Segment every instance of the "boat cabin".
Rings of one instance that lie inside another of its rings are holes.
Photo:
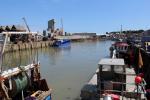
[[[142,47],[147,51],[145,52],[150,53],[150,36],[143,36],[142,39]]]
[[[101,94],[108,93],[120,93],[117,91],[123,91],[125,89],[124,85],[123,85],[119,83],[123,83],[126,82],[126,78],[124,74],[122,73],[125,73],[125,66],[124,59],[118,59],[104,58],[103,60],[102,58],[98,64],[99,66],[99,72],[97,74],[97,82],[98,92],[100,95],[101,96],[103,95]]]
[[[69,39],[59,39],[55,40],[55,42],[53,44],[54,48],[55,47],[68,46],[70,46],[70,44],[71,40]]]
[[[114,48],[115,49],[120,52],[127,52],[129,45],[125,42],[115,42],[117,43],[113,44]]]
[[[144,93],[145,95],[145,84],[146,84],[144,80],[138,85],[135,84],[135,79],[136,75],[134,69],[132,68],[126,68],[125,66],[124,59],[116,59],[104,58],[103,60],[102,58],[98,64],[99,66],[99,72],[97,74],[97,92],[99,96],[99,98],[104,98],[105,96],[108,97],[110,93],[110,95],[114,95],[118,97],[119,98],[134,98],[132,99],[137,100],[139,98],[143,99],[144,97],[145,99]],[[137,98],[137,90],[139,94]],[[112,96],[111,96],[112,98],[114,97]],[[138,86],[138,88],[136,87]],[[118,98],[117,100],[119,100]]]
[[[122,42],[118,41],[120,42],[116,42],[113,44],[112,45],[110,48],[110,57],[112,57],[114,49],[116,52],[116,57],[119,58],[124,58],[124,55],[126,55],[129,48],[129,46],[126,42]]]

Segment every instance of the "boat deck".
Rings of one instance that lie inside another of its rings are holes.
[[[136,76],[135,72],[133,68],[125,68],[126,72],[121,74],[127,75],[126,76],[126,83],[118,82],[111,82],[113,83],[120,84],[124,84],[126,85],[125,90],[126,91],[119,91],[115,90],[113,91],[119,92],[123,92],[123,95],[120,96],[120,100],[137,100],[137,92],[136,94],[137,89],[136,91],[137,86],[135,84],[134,80]],[[99,69],[97,69],[96,72],[87,84],[83,87],[85,88],[82,88],[82,93],[83,91],[85,92],[89,92],[91,93],[96,92],[97,79],[97,75],[96,73],[99,72]],[[143,100],[144,100],[145,96],[144,98],[144,93],[140,95],[140,98]],[[100,100],[104,100],[104,98],[100,98]],[[109,90],[112,91],[114,90]],[[94,98],[93,100],[95,100]]]
[[[52,89],[48,90],[50,91],[40,91],[40,90],[35,92],[35,93],[30,96],[35,97],[37,98],[35,99],[41,100],[45,100],[45,98],[51,95]],[[51,100],[51,97],[48,99]],[[46,98],[46,100],[47,100],[47,99]]]
[[[135,76],[136,76],[135,72],[133,68],[126,68],[126,84],[127,82],[126,87],[126,91],[129,92],[133,92],[135,90],[136,86],[134,83]]]
[[[126,87],[126,97],[133,98],[137,99],[137,84],[136,86],[134,79],[135,81],[136,74],[133,68],[126,68],[126,84],[127,82]],[[141,93],[141,91],[138,92],[142,94],[140,95],[139,95],[141,99],[144,99],[145,98],[143,90]],[[142,87],[140,85],[139,88],[141,90]]]

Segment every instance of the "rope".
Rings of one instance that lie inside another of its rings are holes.
[[[17,67],[21,70],[21,74],[23,72],[27,78],[28,83],[27,83],[29,87],[31,84],[31,82],[29,74],[26,72],[24,68],[20,67]]]
[[[11,99],[8,94],[8,88],[5,86],[4,81],[1,81],[1,86],[6,96],[7,100],[11,100]]]
[[[24,94],[22,89],[22,100],[24,100]]]
[[[19,68],[21,65],[21,54],[20,53],[21,51],[19,49]],[[21,67],[21,69],[22,69],[22,68]]]

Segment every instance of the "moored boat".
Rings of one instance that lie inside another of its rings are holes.
[[[35,61],[35,59],[34,58],[33,63],[28,65],[22,66],[21,65],[13,68],[10,68],[6,70],[2,70],[2,56],[4,52],[6,43],[7,43],[7,39],[8,35],[13,34],[30,34],[33,32],[5,32],[1,34],[5,34],[6,35],[2,35],[4,40],[0,42],[3,44],[1,45],[0,68],[1,69],[0,74],[0,100],[50,100],[52,99],[51,94],[51,90],[47,84],[46,79],[41,78],[40,69],[40,65],[39,61]]]
[[[84,86],[81,91],[81,96],[82,100],[125,100],[130,99],[135,100],[140,99],[144,100],[146,99],[145,94],[146,94],[145,87],[146,84],[143,78],[143,81],[138,75],[137,77],[133,68],[128,68],[125,66],[124,59],[118,58],[103,58],[105,59],[101,59],[98,64],[99,67],[97,71],[96,70],[97,74],[95,74],[89,82],[89,83]],[[98,78],[93,78],[96,76]],[[96,84],[94,83],[97,82]]]
[[[115,58],[116,54],[114,52],[113,57],[114,58],[104,58],[100,60],[98,64],[98,68],[96,71],[96,72],[92,78],[89,82],[89,83],[84,86],[81,91],[81,98],[84,100],[125,100],[129,99],[138,100],[146,100],[146,91],[145,89],[146,83],[142,75],[138,74],[136,74],[134,68],[128,68],[125,64],[125,62],[123,58]],[[98,83],[95,83],[96,82]]]
[[[72,40],[66,39],[59,39],[55,40],[55,41],[53,45],[55,47],[68,46],[70,45],[71,41]]]
[[[110,57],[112,58],[114,50],[115,50],[116,54],[116,57],[119,58],[123,58],[124,55],[126,55],[129,49],[129,45],[126,43],[128,42],[118,41],[113,44],[112,45],[110,48]]]
[[[97,75],[98,93],[100,98],[104,98],[106,96],[110,96],[111,94],[111,98],[116,99],[114,100],[129,99],[135,99],[133,100],[142,99],[146,99],[145,94],[146,94],[145,89],[145,85],[146,85],[145,81],[135,74],[135,72],[133,68],[129,68],[125,66],[124,59],[118,58],[120,59],[104,58],[106,59],[101,59],[99,63],[99,71]],[[138,77],[138,82],[137,80]]]

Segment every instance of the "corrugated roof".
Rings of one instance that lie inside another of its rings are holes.
[[[119,46],[130,46],[125,42],[117,42],[114,44],[112,45]]]

